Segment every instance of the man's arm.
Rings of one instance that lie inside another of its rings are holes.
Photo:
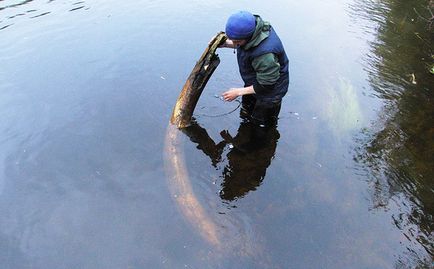
[[[233,40],[227,39],[226,39],[225,43],[224,43],[220,46],[218,47],[223,48],[236,48],[236,45],[231,41]]]
[[[253,86],[255,92],[259,94],[268,92],[273,89],[274,85],[280,77],[280,65],[276,55],[272,53],[268,53],[258,57],[253,60],[252,65],[256,73],[256,77],[257,83]]]
[[[231,101],[240,96],[249,94],[264,93],[271,90],[280,77],[280,65],[278,61],[276,56],[272,53],[269,53],[262,55],[253,60],[252,64],[255,71],[258,84],[253,85],[243,88],[232,88],[222,94],[225,101]]]
[[[254,88],[253,85],[250,86],[242,88],[232,88],[229,90],[223,93],[222,95],[225,101],[232,101],[236,98],[240,96],[251,94],[255,94]]]

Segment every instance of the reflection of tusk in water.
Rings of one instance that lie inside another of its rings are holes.
[[[166,134],[165,145],[165,166],[168,173],[169,187],[172,195],[182,213],[191,224],[198,229],[202,237],[214,246],[219,246],[220,242],[217,233],[217,227],[209,217],[194,194],[189,178],[184,158],[184,154],[180,142],[180,136],[181,132],[173,125],[169,124]]]
[[[189,127],[193,112],[200,96],[208,80],[218,65],[220,61],[218,57],[215,53],[219,45],[226,41],[226,37],[224,33],[220,31],[209,44],[193,69],[182,90],[175,105],[166,134],[165,149],[165,166],[168,173],[169,187],[182,213],[190,223],[198,229],[201,236],[213,245],[219,246],[220,242],[217,235],[217,227],[210,219],[194,194],[192,187],[190,183],[179,136],[181,132],[177,128]]]

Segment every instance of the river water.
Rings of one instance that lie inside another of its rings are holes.
[[[432,31],[424,17],[429,19],[428,1],[359,1],[344,0],[272,1],[150,1],[38,1],[2,0],[0,6],[0,269],[47,268],[431,268],[434,255],[433,215],[434,211],[434,129]],[[291,86],[282,106],[278,128],[267,135],[267,140],[260,151],[240,154],[224,138],[230,136],[241,139],[245,128],[238,116],[237,102],[225,103],[218,97],[226,88],[242,86],[233,50],[219,49],[220,64],[204,91],[195,111],[196,125],[178,134],[188,175],[184,178],[218,238],[218,243],[203,235],[197,221],[183,211],[168,175],[167,154],[164,142],[170,114],[184,82],[212,36],[223,29],[227,16],[239,9],[247,9],[270,21],[282,39],[291,62]]]

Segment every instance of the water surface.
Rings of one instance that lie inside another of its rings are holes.
[[[430,268],[433,258],[433,112],[432,95],[433,75],[428,72],[432,64],[432,31],[414,10],[428,17],[427,1],[380,1],[275,1],[272,5],[258,1],[126,1],[20,1],[0,0],[0,144],[0,268]],[[246,155],[235,151],[224,138],[229,135],[242,140],[246,129],[236,112],[215,118],[236,108],[239,103],[225,103],[216,97],[228,88],[242,86],[233,50],[219,50],[221,62],[206,88],[195,111],[196,125],[180,134],[180,146],[184,150],[189,182],[195,196],[216,228],[222,245],[218,248],[205,239],[180,211],[169,185],[167,169],[164,165],[164,137],[172,108],[186,78],[212,36],[224,28],[226,18],[238,9],[248,9],[270,21],[282,39],[291,63],[291,86],[282,106],[278,127],[268,134],[267,143],[261,151]]]

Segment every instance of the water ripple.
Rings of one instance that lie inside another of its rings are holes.
[[[0,30],[4,30],[15,24],[21,23],[23,21],[27,19],[34,19],[46,16],[53,13],[58,14],[65,12],[68,12],[80,10],[87,10],[90,8],[86,6],[85,1],[81,1],[70,3],[64,3],[52,1],[44,2],[40,1],[29,0],[25,1],[22,1],[18,3],[4,4],[0,7],[0,11],[2,11],[2,15],[0,18]],[[5,2],[11,2],[10,0]]]
[[[42,13],[38,15],[30,17],[31,18],[36,18],[41,17],[45,15],[52,13],[50,12],[46,12]]]
[[[34,0],[27,0],[20,2],[21,3],[7,5],[2,7],[0,7],[0,10],[3,10],[8,8],[12,8],[24,5],[33,1]]]

